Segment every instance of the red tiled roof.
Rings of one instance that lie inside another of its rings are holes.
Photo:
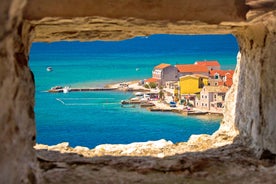
[[[208,70],[207,66],[202,66],[191,64],[186,64],[184,65],[176,65],[176,69],[177,68],[179,72],[188,72],[195,73],[199,72],[201,73],[206,72],[207,74]]]
[[[225,84],[223,83],[225,82],[222,81],[218,82],[219,87],[220,86]]]
[[[205,75],[199,74],[194,74],[194,76],[203,78],[207,78],[208,80],[209,77]]]
[[[220,75],[220,76],[224,76],[227,75],[227,77],[232,78],[232,76],[234,73],[234,71],[232,70],[211,70],[210,72],[210,76],[214,76],[216,73]]]
[[[194,74],[190,75],[185,75],[180,77],[181,79],[184,78],[197,78],[195,79],[203,78],[207,79],[210,77],[203,75],[197,74]]]
[[[219,62],[216,60],[212,60],[208,61],[197,61],[196,60],[195,65],[208,66],[220,66]]]
[[[150,79],[146,79],[145,82],[150,83],[151,82],[155,82],[153,83],[158,82],[158,79],[154,78],[148,78]]]
[[[227,80],[225,81],[225,85],[228,87],[231,87],[233,83],[232,79]]]
[[[160,64],[154,67],[154,69],[163,69],[172,65],[164,63],[163,63]]]

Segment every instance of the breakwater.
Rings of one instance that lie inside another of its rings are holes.
[[[48,92],[53,93],[61,93],[66,91],[67,92],[78,92],[93,91],[110,91],[119,89],[117,88],[72,88],[64,90],[66,89],[64,88],[59,88],[57,89],[52,89],[48,90]]]

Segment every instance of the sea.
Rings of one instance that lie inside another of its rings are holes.
[[[160,63],[179,64],[191,64],[199,60],[219,60],[222,69],[235,69],[236,63],[236,57],[239,50],[236,39],[233,35],[171,35],[161,34],[144,37],[137,37],[121,41],[93,41],[89,42],[67,41],[48,43],[34,42],[31,47],[29,65],[35,77],[35,117],[37,136],[37,143],[42,144],[53,145],[63,142],[69,142],[70,146],[84,146],[92,149],[99,144],[126,144],[134,142],[141,142],[165,139],[174,143],[187,141],[192,134],[211,134],[219,129],[221,118],[184,116],[179,114],[166,112],[150,112],[142,108],[129,108],[121,107],[120,101],[131,98],[134,94],[129,92],[108,91],[53,93],[45,92],[54,86],[89,87],[102,87],[109,84],[134,80],[141,80],[151,77],[152,68]],[[46,67],[52,67],[53,71],[47,72]]]

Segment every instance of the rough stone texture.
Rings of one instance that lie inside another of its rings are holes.
[[[241,60],[239,68],[240,72],[239,81],[236,92],[237,93],[236,118],[235,122],[240,132],[240,136],[251,141],[258,155],[261,156],[268,151],[276,155],[276,128],[275,124],[276,102],[275,96],[276,92],[275,82],[276,74],[276,64],[275,60],[276,46],[276,11],[265,14],[254,21],[254,24],[245,28],[245,30],[237,34],[237,36],[241,50]]]
[[[119,40],[131,38],[137,36],[147,36],[153,34],[201,34],[205,33],[220,34],[229,34],[240,28],[236,23],[233,22],[217,24],[208,24],[197,21],[176,21],[172,22],[167,20],[147,20],[130,17],[118,19],[112,19],[108,17],[81,17],[68,19],[52,17],[48,17],[40,20],[31,20],[29,24],[33,25],[35,30],[34,41],[43,42],[48,42],[64,40],[78,40],[82,41],[103,40]],[[238,25],[244,24],[246,23],[239,23]]]
[[[107,17],[114,19],[119,19],[125,17],[131,17],[148,20],[168,20],[172,22],[179,20],[194,21],[194,20],[209,23],[219,23],[223,21],[240,21],[245,20],[245,15],[247,12],[248,8],[245,4],[245,0],[226,0],[222,1],[214,0],[208,0],[208,2],[201,0],[193,1],[195,0],[161,0],[157,1],[153,0],[100,0],[102,1],[94,0],[82,0],[81,3],[77,0],[29,0],[27,6],[24,16],[25,19],[33,20],[34,19],[41,19],[45,17],[61,17],[65,18],[94,16]]]
[[[192,0],[162,0],[158,1],[146,0],[104,0],[100,1],[94,0],[83,0],[81,4],[76,0],[48,0],[47,2],[43,0],[29,0],[24,16],[25,19],[30,21],[35,28],[35,34],[34,41],[45,41],[72,40],[119,40],[129,38],[136,36],[146,36],[152,34],[164,33],[177,34],[197,34],[212,33],[225,34],[233,32],[233,27],[237,27],[236,24],[244,20],[248,8],[245,4],[244,0],[223,0],[225,1],[210,0],[207,2],[204,0],[197,0],[196,2]],[[227,21],[227,25],[223,23]]]
[[[266,13],[267,12],[272,11],[276,9],[276,1],[274,0],[246,0],[247,4],[248,5],[250,10],[249,11],[246,15],[247,19],[247,20],[251,20],[261,15]]]
[[[204,151],[208,149],[214,149],[234,143],[233,142],[233,137],[226,135],[212,136],[204,134],[201,135],[192,135],[188,142],[183,142],[175,144],[174,145],[171,141],[167,141],[163,139],[156,141],[139,142],[128,144],[105,144],[96,146],[95,148],[90,150],[89,148],[85,147],[78,146],[74,148],[70,147],[68,142],[64,142],[56,145],[51,146],[40,144],[35,145],[35,149],[38,150],[59,151],[61,153],[75,153],[86,157],[109,156],[107,155],[118,156],[145,156],[156,157],[161,158],[178,154],[182,154],[184,152],[195,152]]]
[[[211,149],[200,152],[193,152],[195,145],[179,145],[183,150],[176,155],[167,156],[160,158],[153,156],[146,156],[141,153],[135,156],[127,156],[114,153],[109,153],[109,155],[97,157],[83,157],[85,152],[79,155],[73,152],[74,149],[70,147],[65,143],[60,145],[56,145],[54,149],[59,148],[59,151],[52,151],[46,148],[37,150],[37,155],[42,173],[45,183],[137,183],[220,183],[253,183],[260,184],[266,183],[268,184],[275,183],[276,172],[275,161],[269,160],[259,160],[255,158],[248,148],[234,144],[223,146],[215,149]],[[170,143],[158,151],[165,152],[164,148],[170,145]],[[149,152],[157,150],[149,148]],[[204,143],[199,140],[199,144]]]
[[[233,77],[233,84],[229,90],[226,94],[225,102],[225,106],[223,114],[224,114],[223,119],[221,122],[220,127],[218,131],[214,133],[214,137],[216,135],[222,134],[222,133],[234,138],[235,137],[239,135],[239,131],[237,126],[235,126],[235,124],[237,117],[237,111],[238,113],[239,109],[237,109],[237,104],[239,103],[237,100],[238,90],[240,71],[241,54],[240,51],[237,55],[237,64]]]
[[[1,65],[0,70],[0,100],[1,104],[0,117],[0,143],[0,164],[1,168],[0,177],[0,183],[36,183],[36,164],[35,153],[32,148],[35,143],[35,136],[34,113],[33,109],[34,105],[34,92],[33,77],[28,66],[28,51],[29,43],[24,44],[22,38],[22,30],[27,28],[22,25],[22,12],[26,1],[22,0],[13,0],[11,1],[1,1],[0,4],[1,13],[0,24],[0,61]]]
[[[0,149],[0,183],[79,183],[80,177],[83,183],[235,183],[273,183],[276,174],[275,159],[276,149],[275,102],[275,85],[276,66],[275,58],[276,48],[275,28],[276,10],[275,0],[200,0],[196,1],[192,0],[104,0],[100,1],[92,0],[29,0],[22,20],[22,10],[27,0],[9,0],[0,2],[0,59],[1,63],[0,72],[0,98],[2,106],[0,113],[1,142]],[[140,35],[147,35],[156,33],[187,34],[221,34],[232,33],[237,36],[240,48],[241,58],[235,72],[233,85],[227,96],[224,120],[219,130],[211,136],[206,135],[194,136],[186,143],[180,143],[175,145],[165,144],[160,148],[140,149],[132,146],[129,151],[125,146],[121,148],[114,146],[88,150],[82,147],[71,148],[66,143],[55,146],[42,146],[43,150],[36,151],[40,166],[37,167],[35,153],[32,147],[35,142],[35,130],[33,106],[34,94],[34,88],[32,75],[28,67],[28,54],[31,41],[86,40],[118,40]],[[262,160],[256,160],[249,148],[250,145],[260,158],[270,158],[270,161]],[[81,158],[77,153],[90,158]]]

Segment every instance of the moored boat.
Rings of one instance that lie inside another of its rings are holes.
[[[52,67],[48,67],[45,69],[49,72],[53,71]]]

